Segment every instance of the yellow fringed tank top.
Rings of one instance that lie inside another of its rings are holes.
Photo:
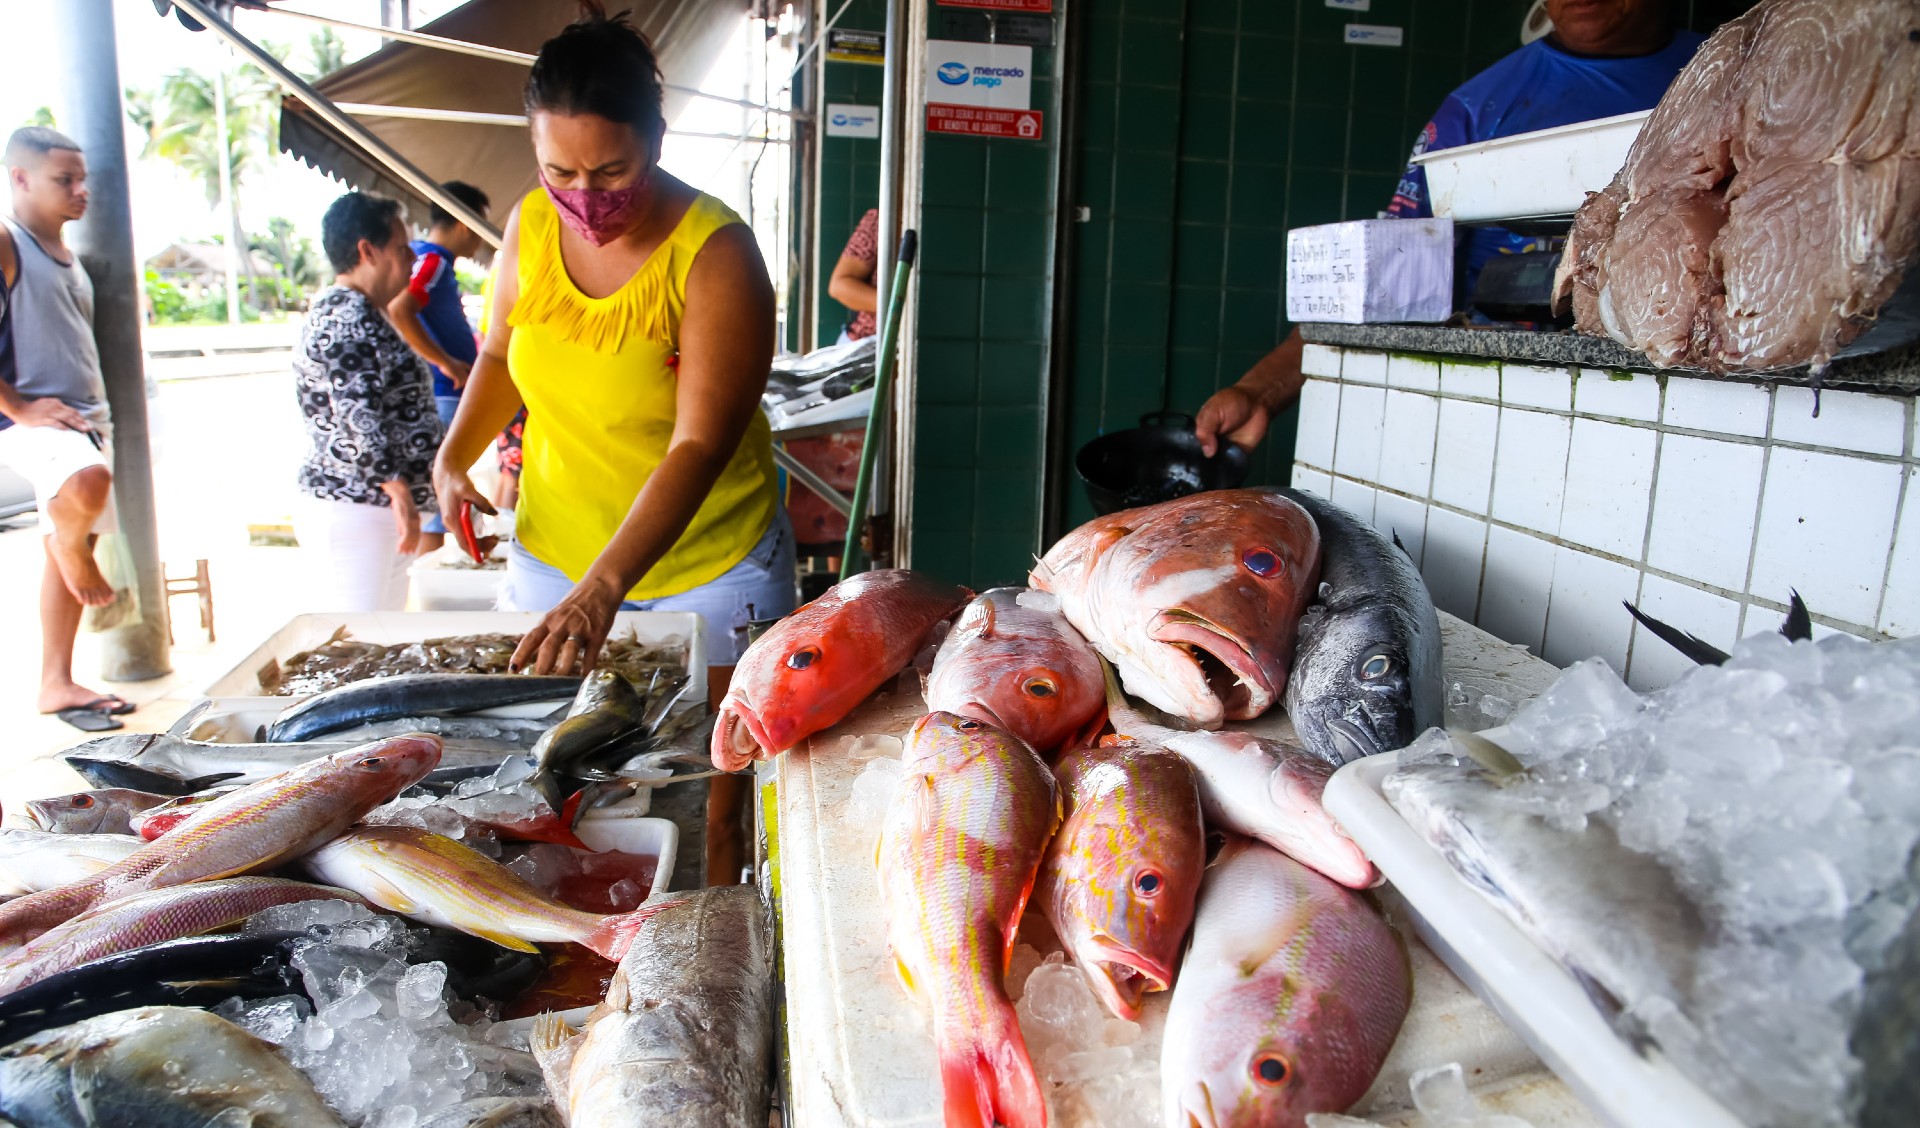
[[[516,534],[527,550],[577,582],[611,540],[644,484],[666,455],[676,419],[677,357],[687,278],[696,254],[715,231],[741,220],[719,200],[701,192],[668,238],[619,290],[602,299],[580,293],[565,270],[560,251],[558,216],[544,190],[536,187],[521,203],[517,301],[510,312],[509,369],[528,410]],[[771,523],[777,503],[770,426],[757,410],[740,445],[681,537],[628,594],[628,600],[653,599],[684,592],[718,578],[745,557]]]

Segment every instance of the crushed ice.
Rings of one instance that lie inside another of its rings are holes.
[[[310,928],[314,939],[298,947],[292,960],[316,1006],[297,994],[262,1000],[230,999],[215,1011],[277,1047],[290,1063],[305,1073],[328,1104],[355,1128],[409,1128],[435,1113],[469,1099],[486,1096],[542,1096],[545,1090],[530,1056],[488,1042],[486,1021],[458,1022],[450,1015],[444,963],[405,963],[406,922],[346,902],[320,901],[277,906],[250,919],[248,932]]]
[[[1514,715],[1504,744],[1529,770],[1497,791],[1500,800],[1575,830],[1590,816],[1609,822],[1624,845],[1660,859],[1713,926],[1714,941],[1700,963],[1706,970],[1665,1025],[1675,1036],[1659,1040],[1677,1065],[1751,1124],[1833,1126],[1853,1122],[1869,1087],[1849,1039],[1879,1035],[1860,1019],[1870,982],[1913,917],[1920,889],[1911,865],[1920,831],[1920,639],[1869,644],[1845,635],[1798,643],[1769,633],[1741,641],[1726,665],[1693,668],[1666,689],[1642,698],[1596,659],[1569,668],[1547,693]],[[1432,731],[1401,755],[1403,764],[1454,760],[1460,747]]]
[[[1083,972],[1057,951],[1042,958],[1028,945],[1016,945],[1008,986],[1012,987],[1021,968],[1032,968],[1020,982],[1016,1010],[1031,1059],[1044,1084],[1056,1124],[1066,1128],[1160,1128],[1159,1050],[1165,1013],[1164,1005],[1148,1005],[1139,1023],[1113,1018],[1094,994]]]
[[[1416,1071],[1409,1080],[1413,1102],[1419,1114],[1421,1128],[1533,1128],[1524,1118],[1482,1110],[1466,1084],[1462,1066],[1456,1062]],[[1339,1114],[1313,1113],[1305,1117],[1307,1128],[1379,1128],[1375,1121]]]

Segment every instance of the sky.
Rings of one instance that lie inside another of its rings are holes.
[[[158,18],[150,0],[113,0],[122,87],[156,87],[165,75],[183,66],[207,73],[235,65],[236,57],[212,32],[189,33],[171,16]],[[198,183],[164,161],[138,159],[140,140],[129,128],[136,251],[144,259],[175,241],[203,241],[226,226]],[[0,27],[7,27],[9,48],[0,69],[0,135],[27,121],[39,106],[49,106],[59,118],[64,75],[58,57],[22,46],[52,41],[51,5],[42,0],[0,0]],[[285,216],[317,241],[318,216],[346,186],[284,154],[277,154],[266,171],[245,183],[240,194],[243,227],[250,232],[264,232],[270,216]],[[740,169],[754,154],[755,147],[669,136],[662,165],[691,182],[714,193],[745,214],[748,194]],[[743,34],[707,76],[671,76],[672,80],[735,96],[756,82],[758,65],[743,23]],[[236,13],[236,28],[253,39],[302,44],[316,26],[244,9]],[[671,127],[710,132],[738,131],[741,110],[697,100]],[[311,0],[298,6],[358,22],[378,24],[379,0]],[[459,6],[460,0],[413,0],[414,25],[418,26]],[[378,48],[378,36],[343,31],[349,61]],[[765,197],[774,168],[762,167],[758,200]],[[771,235],[763,231],[763,244],[773,243]]]

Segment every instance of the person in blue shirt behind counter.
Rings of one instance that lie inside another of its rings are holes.
[[[1448,95],[1415,140],[1413,155],[1579,122],[1652,109],[1704,39],[1696,32],[1674,29],[1671,0],[1546,0],[1553,31],[1501,59]],[[1221,438],[1249,448],[1264,440],[1272,418],[1297,398],[1302,384],[1301,361],[1304,344],[1298,329],[1236,382],[1210,396],[1196,417],[1195,429],[1205,454],[1213,454]],[[1496,227],[1477,227],[1468,238],[1463,282],[1469,294],[1482,265],[1494,254],[1543,249],[1538,240]],[[1392,217],[1417,218],[1431,216],[1424,168],[1414,165],[1405,172],[1385,213]]]
[[[428,238],[410,241],[414,263],[408,286],[388,304],[388,318],[405,341],[430,367],[435,407],[444,431],[451,423],[477,352],[476,334],[466,318],[455,267],[460,258],[473,258],[484,246],[482,238],[438,204],[432,205]],[[441,185],[450,196],[484,218],[489,208],[489,198],[477,187],[455,179]],[[421,552],[430,552],[442,546],[446,529],[440,513],[431,513],[423,520]]]

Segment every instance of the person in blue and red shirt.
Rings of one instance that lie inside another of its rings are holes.
[[[410,242],[415,258],[409,285],[388,306],[389,319],[405,341],[431,368],[435,406],[444,429],[451,426],[461,392],[478,352],[474,332],[466,317],[455,269],[458,259],[474,257],[483,247],[481,237],[437,204],[432,209],[428,237]],[[484,218],[489,208],[489,198],[475,186],[456,180],[441,185],[448,194]],[[424,521],[421,551],[432,551],[442,545],[446,528],[437,512]]]
[[[1674,28],[1671,0],[1546,0],[1553,31],[1503,58],[1449,94],[1416,139],[1413,154],[1653,108],[1704,38],[1699,34]],[[1236,382],[1212,395],[1197,414],[1195,430],[1208,456],[1222,438],[1248,448],[1260,444],[1273,417],[1296,399],[1302,384],[1303,340],[1298,329]],[[1462,282],[1469,294],[1482,266],[1493,254],[1542,249],[1538,240],[1496,227],[1475,227],[1468,239]],[[1386,215],[1413,219],[1431,215],[1424,168],[1412,165],[1401,178]]]

